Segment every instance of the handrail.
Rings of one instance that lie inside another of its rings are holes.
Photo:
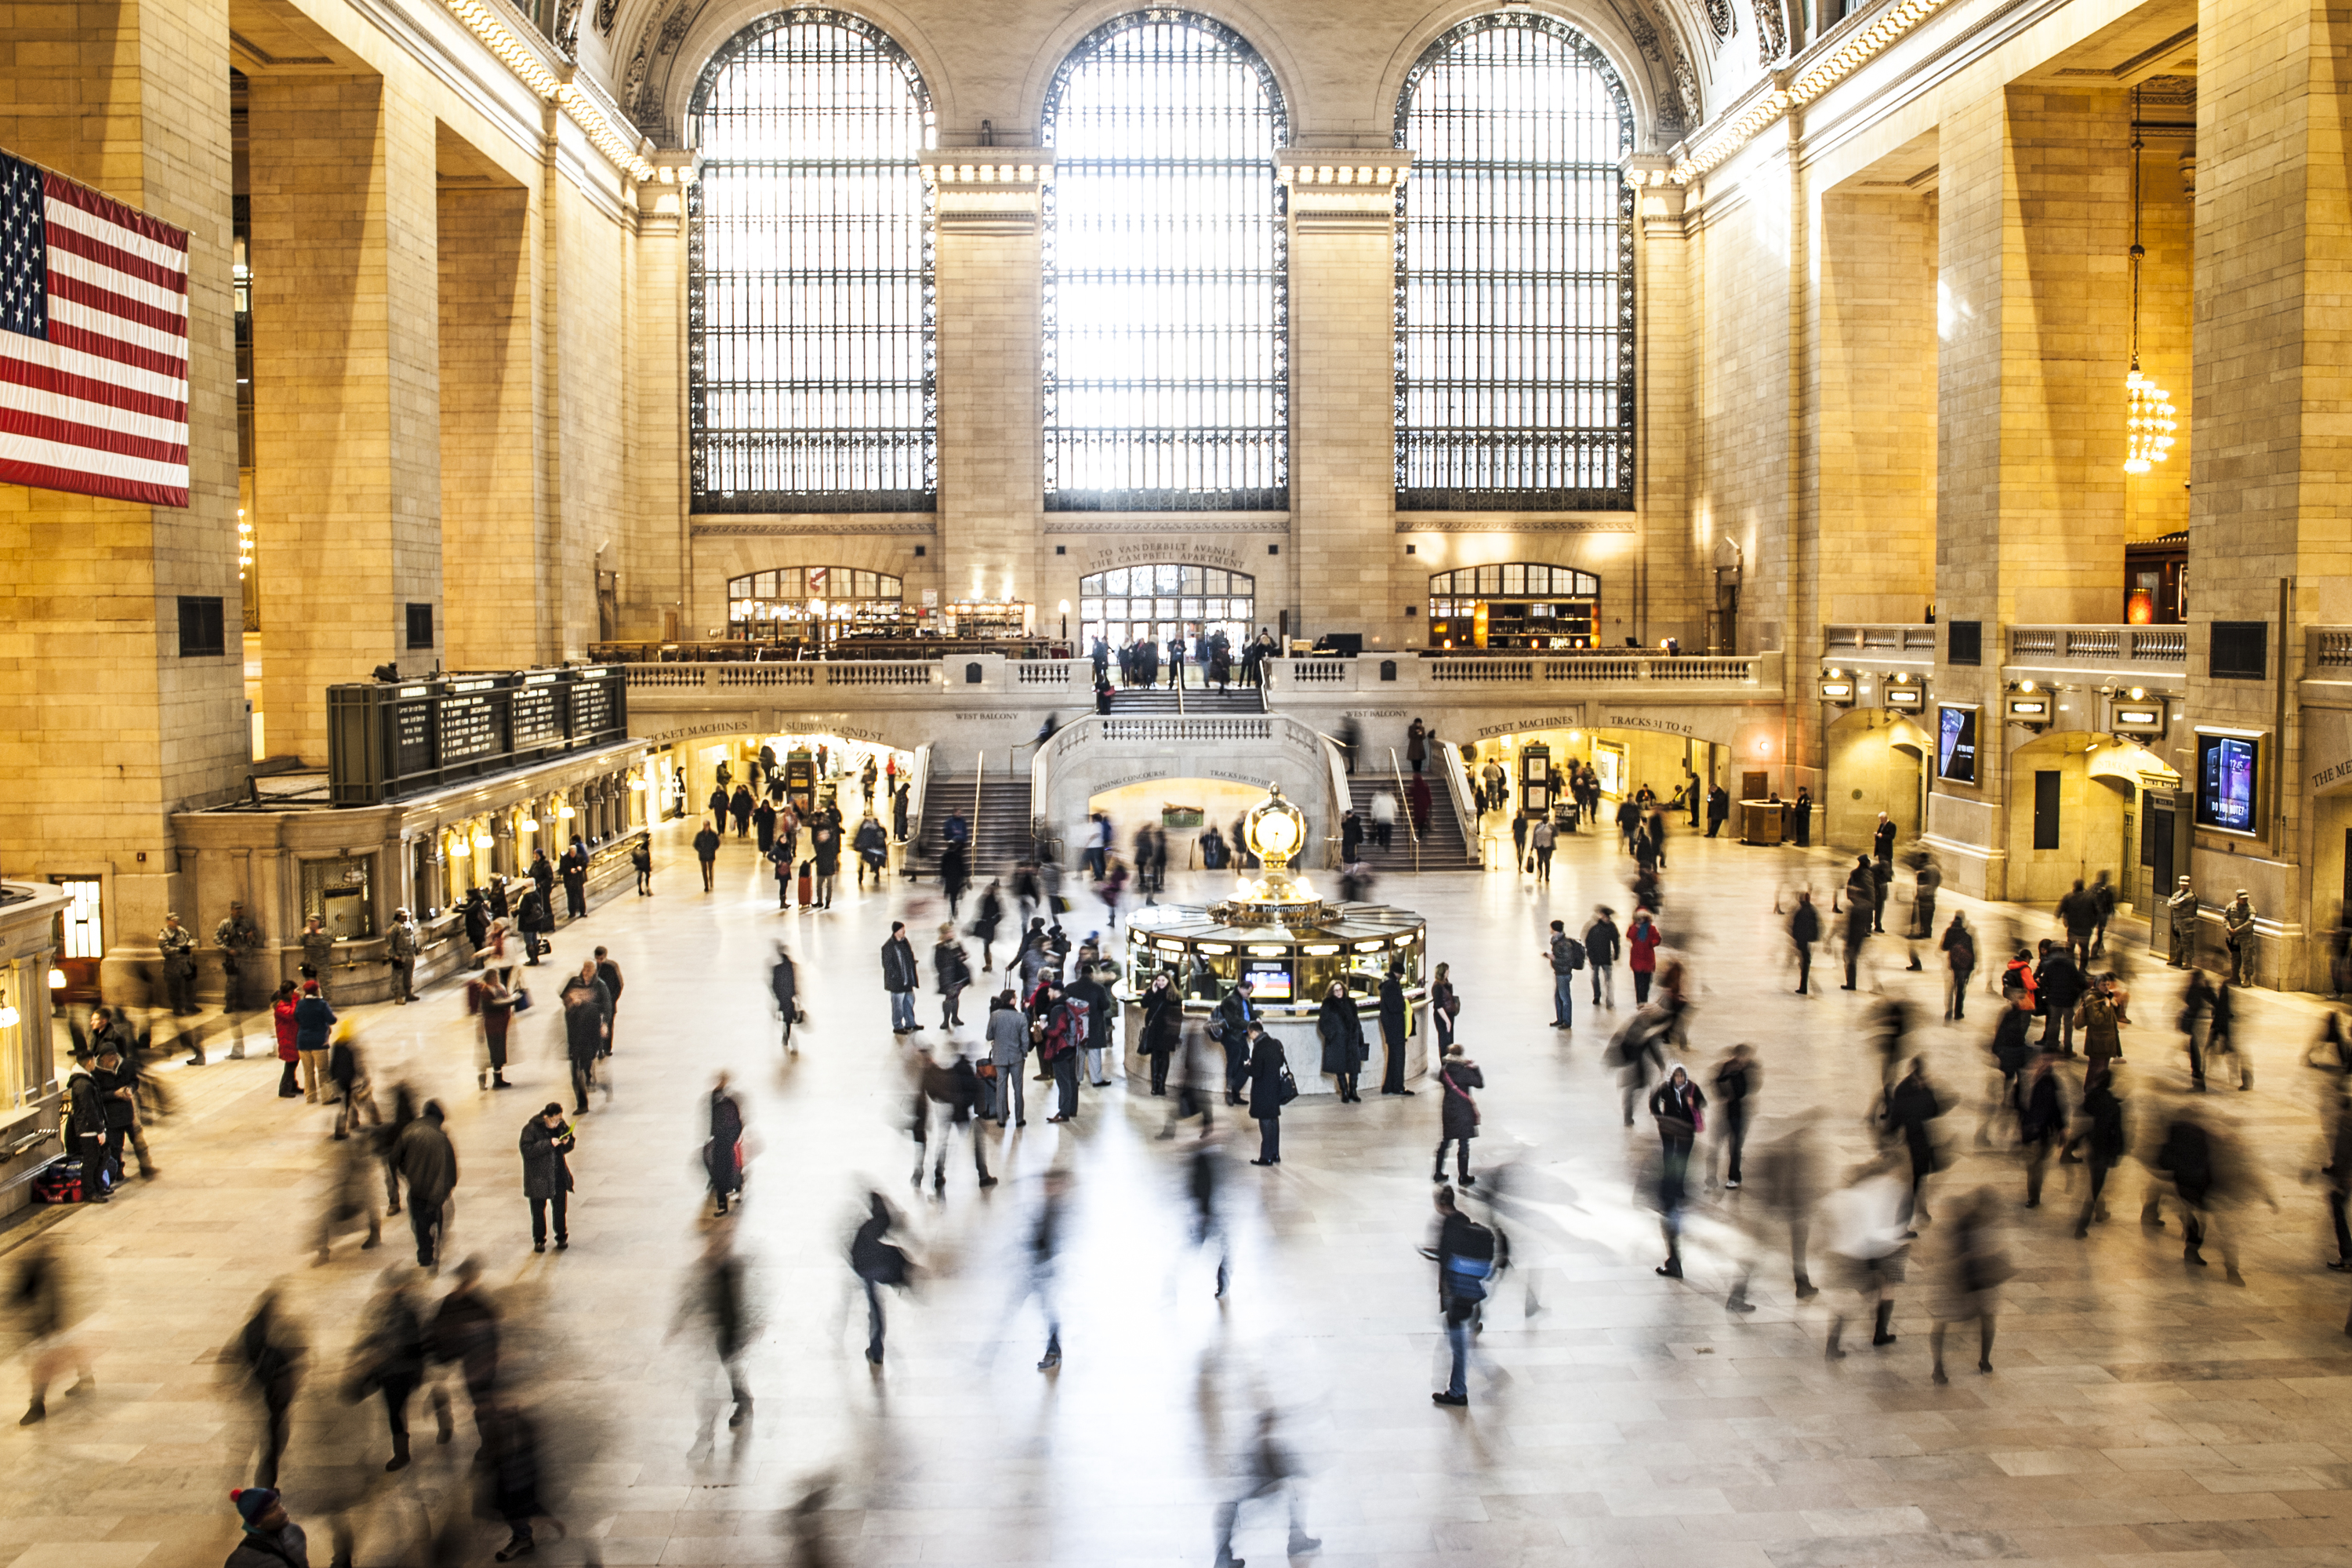
[[[932,743],[926,742],[916,749],[909,791],[908,831],[909,840],[919,840],[933,750]],[[912,842],[908,852],[912,853]]]
[[[1411,798],[1395,750],[1392,746],[1390,750],[1392,770],[1398,787],[1398,811],[1406,827],[1412,852],[1414,871],[1418,873],[1421,868],[1420,851],[1420,836],[1413,824],[1411,807]]]
[[[1331,857],[1330,869],[1343,869],[1343,863],[1339,858],[1340,824],[1346,814],[1352,809],[1352,791],[1346,770],[1344,754],[1336,740],[1328,734],[1316,731],[1321,746],[1337,815],[1330,821],[1331,831],[1327,837],[1328,854]]]
[[[1185,698],[1184,662],[1181,659],[1177,659],[1173,666],[1175,676],[1174,687],[1177,702],[1177,711],[1180,717],[1185,714]]]
[[[986,753],[984,748],[976,754],[974,784],[971,812],[968,824],[967,853],[969,857],[972,849],[976,848],[980,828],[982,782],[984,777]]]
[[[1444,760],[1443,769],[1452,805],[1457,819],[1466,852],[1478,854],[1483,868],[1485,858],[1480,841],[1478,815],[1472,809],[1466,769],[1456,746],[1447,742],[1439,747]]]

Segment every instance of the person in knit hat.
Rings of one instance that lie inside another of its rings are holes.
[[[243,1533],[237,1545],[226,1560],[224,1568],[309,1568],[306,1535],[300,1527],[291,1521],[276,1488],[254,1487],[231,1491],[229,1496],[242,1521]]]

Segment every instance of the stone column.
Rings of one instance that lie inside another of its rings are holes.
[[[0,666],[9,676],[0,692],[0,862],[11,877],[96,876],[103,881],[102,931],[110,950],[152,952],[152,934],[189,889],[173,886],[172,811],[226,800],[240,790],[247,763],[238,644],[234,308],[230,279],[232,179],[227,0],[114,0],[110,3],[13,8],[0,17],[0,145],[188,232],[190,505],[170,509],[6,485],[0,494]],[[222,655],[182,657],[177,601],[182,595],[220,600],[227,630]]]
[[[521,184],[478,172],[443,170],[437,199],[437,325],[440,457],[439,500],[449,595],[446,640],[450,668],[519,668],[536,663],[545,588],[532,523],[540,506],[534,450],[535,420],[530,277],[530,192]]]
[[[688,623],[688,492],[686,345],[688,270],[685,207],[698,153],[667,150],[655,155],[656,181],[640,188],[636,219],[636,354],[629,371],[633,395],[631,484],[635,522],[621,540],[620,634],[624,638],[675,638]]]
[[[1939,275],[1943,337],[1937,362],[1937,608],[1943,632],[1933,690],[1937,701],[1979,702],[1978,783],[1933,782],[1927,835],[1945,855],[1948,878],[1964,892],[2005,896],[2010,780],[2005,753],[2028,736],[2005,725],[2002,670],[2011,624],[2119,621],[2122,603],[2124,388],[2128,359],[2129,94],[2119,90],[2012,89],[1947,109],[1940,129]],[[1981,627],[1981,663],[1957,667],[1948,660],[1952,623]]]
[[[2342,302],[2352,289],[2344,92],[2352,60],[2340,19],[2311,5],[2266,6],[2208,0],[2200,6],[2190,532],[2189,710],[2200,721],[2271,734],[2259,786],[2264,831],[2255,839],[2198,831],[2189,868],[2201,900],[2218,906],[2245,887],[2260,916],[2259,975],[2264,984],[2301,985],[2326,974],[2325,943],[2306,942],[2315,818],[2335,805],[2312,797],[2295,683],[2305,672],[2301,626],[2313,622],[2345,623],[2345,540],[2352,492],[2346,477],[2342,410],[2352,402],[2352,347],[2341,331]],[[2211,660],[2215,622],[2259,623],[2267,644],[2263,679],[2215,679]],[[2173,763],[2193,783],[2194,737],[2179,735]],[[2292,635],[2280,637],[2283,604]]]
[[[1672,161],[1662,154],[1637,154],[1627,160],[1626,177],[1635,193],[1635,306],[1637,316],[1635,384],[1639,411],[1636,439],[1635,557],[1645,574],[1641,634],[1650,642],[1673,635],[1691,652],[1706,651],[1709,613],[1714,607],[1711,542],[1698,539],[1690,528],[1687,433],[1691,414],[1689,363],[1689,244],[1685,226],[1686,190],[1664,178]]]
[[[923,174],[934,192],[939,474],[937,572],[945,602],[983,595],[1036,602],[1043,596],[1045,542],[1042,528],[1042,300],[1041,190],[1052,169],[1052,151],[1039,147],[950,148],[922,154]],[[1050,606],[1040,605],[1038,625],[1045,626]]]
[[[1292,524],[1299,632],[1309,637],[1332,629],[1362,631],[1366,647],[1402,648],[1426,642],[1419,616],[1426,601],[1425,578],[1405,565],[1395,511],[1395,210],[1398,190],[1410,173],[1410,152],[1372,149],[1281,153],[1276,161],[1288,199]]]
[[[405,605],[441,601],[436,120],[426,108],[387,90],[380,77],[259,76],[252,79],[248,121],[254,317],[255,487],[262,613],[264,737],[268,752],[325,763],[325,686],[366,679],[377,664],[396,661],[406,674],[432,668],[439,649],[407,647]]]

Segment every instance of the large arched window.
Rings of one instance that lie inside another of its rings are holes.
[[[1080,578],[1081,645],[1088,647],[1099,637],[1115,649],[1135,640],[1164,643],[1180,637],[1189,644],[1223,632],[1236,649],[1256,633],[1255,578],[1250,574],[1197,565],[1162,563],[1109,570]]]
[[[1401,202],[1397,255],[1397,504],[1400,510],[1631,510],[1633,504],[1634,394],[1632,197],[1621,170],[1633,133],[1627,95],[1612,67],[1587,38],[1563,23],[1530,10],[1477,17],[1454,27],[1426,50],[1409,76],[1398,104],[1396,142],[1415,157]]]
[[[690,197],[688,355],[693,508],[705,512],[929,510],[937,497],[933,300],[929,199],[917,158],[933,137],[929,99],[907,55],[866,21],[837,12],[801,8],[764,18],[740,31],[709,62],[696,90],[690,120],[703,170]]]
[[[1056,159],[1046,218],[1045,363],[1045,503],[1048,510],[1284,510],[1287,508],[1287,384],[1284,209],[1274,154],[1287,140],[1286,113],[1270,69],[1237,35],[1203,16],[1160,9],[1118,19],[1095,31],[1064,63],[1048,93],[1042,131]]]

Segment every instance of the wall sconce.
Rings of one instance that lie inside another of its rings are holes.
[[[5,991],[0,991],[0,1028],[12,1028],[17,1026],[20,1020],[20,1016],[17,1007],[7,1002]]]
[[[488,850],[495,846],[495,839],[491,833],[486,830],[476,832],[472,841],[475,847]]]
[[[518,823],[519,831],[534,832],[539,831],[541,825],[534,817],[527,816]]]
[[[470,842],[462,836],[452,840],[448,848],[449,855],[454,858],[469,858],[471,851]]]
[[[576,815],[573,807],[567,804],[560,805],[557,809],[557,816],[561,819],[571,819]]]
[[[62,969],[52,966],[48,972],[47,983],[49,990],[58,991],[64,989],[68,984],[68,979]]]

